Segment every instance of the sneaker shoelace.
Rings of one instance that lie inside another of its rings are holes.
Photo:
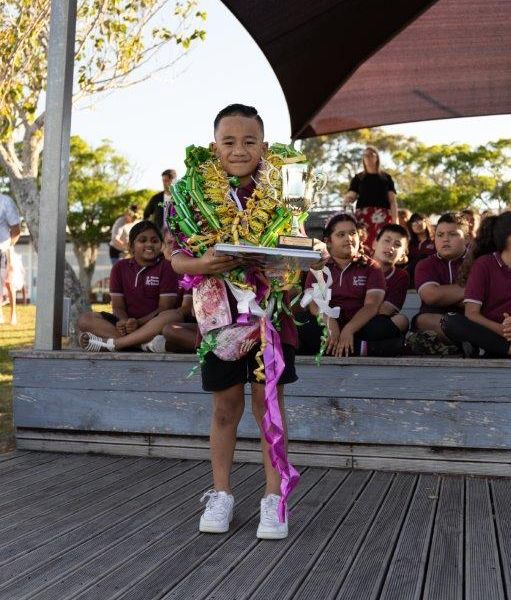
[[[230,503],[227,494],[221,494],[214,490],[206,491],[201,498],[200,502],[204,502],[207,498],[207,502],[204,514],[207,518],[212,518],[215,520],[224,519],[230,508]]]
[[[263,499],[261,506],[261,520],[268,524],[278,524],[279,522],[277,511],[280,498],[275,495],[270,495]]]
[[[90,352],[98,352],[105,348],[111,350],[110,345],[100,337],[96,335],[89,332],[81,334],[80,338],[82,338],[84,342],[83,349]]]

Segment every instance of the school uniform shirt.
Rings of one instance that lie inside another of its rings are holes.
[[[501,324],[504,319],[504,313],[511,314],[511,268],[504,263],[499,252],[495,253],[481,256],[472,265],[465,289],[465,303],[475,303],[481,305],[481,314],[488,319]]]
[[[454,284],[456,281],[459,269],[464,259],[464,255],[455,259],[448,260],[443,258],[437,253],[418,262],[415,271],[415,284],[418,294],[426,285],[437,285],[435,286]],[[420,309],[420,313],[433,313],[462,312],[462,308],[456,304],[449,306],[426,305],[423,301]]]
[[[434,240],[426,239],[421,242],[417,241],[410,241],[408,252],[408,259],[410,263],[415,263],[424,258],[436,253],[436,250]]]
[[[386,293],[383,301],[388,303],[399,312],[402,308],[406,299],[407,292],[409,284],[409,276],[406,271],[393,267],[389,273],[385,275],[386,287]]]
[[[370,292],[379,292],[383,298],[386,291],[385,277],[382,270],[374,260],[367,258],[365,263],[359,259],[355,259],[342,270],[335,261],[331,260],[326,265],[330,272],[333,280],[331,289],[332,293],[330,307],[340,307],[341,311],[338,320],[339,324],[343,326],[352,319],[355,314],[364,306],[366,294]],[[310,271],[306,280],[305,288],[311,288],[316,281],[314,274]]]
[[[133,259],[122,259],[113,266],[110,275],[110,296],[123,296],[128,317],[141,318],[154,311],[158,308],[160,297],[169,296],[177,296],[179,292],[177,275],[172,268],[170,262],[161,257],[154,264],[147,266],[141,266]]]

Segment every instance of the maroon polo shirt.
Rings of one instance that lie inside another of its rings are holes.
[[[122,259],[113,266],[110,275],[110,296],[123,296],[128,317],[141,318],[154,311],[158,308],[160,296],[177,296],[179,291],[178,282],[178,277],[167,260],[160,256],[155,264],[147,266],[141,266],[133,259]]]
[[[400,311],[404,304],[406,297],[409,284],[409,276],[407,272],[401,269],[396,269],[394,266],[389,273],[385,275],[386,285],[386,292],[384,301],[390,304],[398,311]]]
[[[504,319],[504,313],[511,314],[511,268],[504,263],[500,253],[495,253],[482,256],[477,259],[472,266],[465,289],[465,303],[471,302],[481,305],[481,314],[488,319],[501,324]]]
[[[338,321],[341,326],[345,326],[364,305],[366,294],[375,291],[380,292],[383,298],[386,290],[385,277],[382,270],[374,260],[368,259],[364,262],[359,259],[355,259],[342,270],[335,261],[331,260],[326,265],[329,269],[332,276],[332,295],[330,303],[330,307],[340,307],[341,311]],[[310,288],[317,280],[310,271],[306,280],[305,289]]]
[[[434,240],[426,239],[421,242],[417,241],[410,241],[408,251],[408,256],[409,262],[416,262],[433,254],[435,254],[436,250]]]
[[[426,285],[448,285],[456,283],[457,275],[460,267],[464,260],[464,256],[449,260],[443,258],[437,253],[418,262],[415,271],[415,284],[418,294]],[[420,313],[433,313],[462,312],[462,309],[457,305],[446,306],[426,305],[423,301],[420,309]]]

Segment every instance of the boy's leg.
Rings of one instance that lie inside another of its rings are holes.
[[[237,427],[244,411],[244,384],[238,384],[221,391],[213,391],[213,412],[210,433],[211,461],[212,465],[214,489],[218,491],[224,491],[230,494],[230,475],[236,442]]]
[[[500,357],[507,357],[511,355],[511,343],[501,336],[480,324],[473,322],[463,315],[455,313],[447,313],[442,320],[442,326],[445,333],[449,338],[458,343],[468,342],[478,348],[483,348],[488,355]]]
[[[131,347],[135,347],[150,341],[157,335],[161,334],[164,327],[171,322],[182,318],[180,312],[171,309],[162,312],[149,321],[145,323],[133,332],[121,337],[117,337],[115,340],[115,350],[122,350]]]
[[[108,338],[117,337],[119,334],[115,326],[104,318],[100,313],[90,311],[80,315],[77,322],[78,328],[81,332],[89,332],[104,338]]]
[[[443,314],[429,313],[423,313],[419,314],[415,320],[415,326],[418,331],[434,331],[442,342],[449,344],[452,341],[446,336],[441,327],[441,322],[444,315]]]
[[[401,332],[401,333],[405,333],[408,331],[410,323],[409,324],[409,319],[403,314],[399,313],[394,315],[391,318],[392,321]]]
[[[262,432],[262,420],[265,413],[265,388],[264,384],[252,383],[252,411],[261,432],[261,445],[263,462],[265,471],[266,483],[265,495],[272,494],[280,495],[280,485],[281,481],[278,472],[272,467],[268,449],[268,444]],[[284,396],[284,385],[278,385],[278,400],[284,428],[286,449],[287,447],[287,426],[285,417]]]
[[[162,333],[166,340],[166,348],[168,352],[193,352],[196,346],[197,332],[197,324],[193,323],[170,323],[163,328]]]

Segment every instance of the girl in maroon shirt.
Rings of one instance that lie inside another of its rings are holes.
[[[407,225],[410,236],[408,251],[408,261],[407,268],[410,278],[410,288],[414,289],[414,274],[416,264],[421,260],[435,253],[435,248],[434,237],[432,229],[428,219],[423,214],[417,213],[413,213],[408,221]]]
[[[461,345],[466,356],[478,357],[480,348],[484,350],[485,356],[502,357],[511,357],[511,212],[507,212],[497,217],[489,217],[484,220],[473,244],[468,261],[470,268],[465,287],[465,315],[447,313],[442,322],[442,328],[449,338]],[[465,278],[468,268],[460,272],[460,277]]]
[[[328,317],[326,322],[329,333],[328,343],[326,353],[335,356],[347,356],[354,354],[378,354],[370,349],[378,347],[378,343],[399,337],[399,332],[388,316],[377,314],[385,295],[385,278],[383,272],[376,262],[359,253],[360,242],[356,221],[351,215],[342,213],[331,218],[324,231],[324,236],[331,259],[326,265],[332,276],[330,307],[340,307],[340,316],[336,319]],[[316,282],[313,273],[309,273],[306,283],[306,288],[311,287]],[[318,313],[318,306],[313,301],[309,307],[313,315]]]

